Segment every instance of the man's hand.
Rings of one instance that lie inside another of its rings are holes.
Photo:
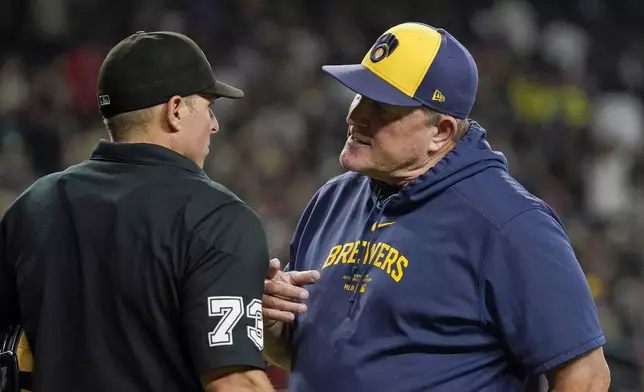
[[[290,369],[291,357],[290,335],[288,326],[295,318],[295,313],[302,313],[307,310],[306,305],[301,302],[309,298],[309,292],[300,286],[315,283],[320,277],[320,273],[314,270],[304,271],[293,271],[285,272],[280,270],[280,261],[272,258],[264,285],[264,292],[262,300],[265,331],[265,339],[264,356],[273,363],[285,369]]]
[[[288,323],[293,321],[296,313],[302,313],[306,311],[306,305],[300,302],[307,299],[309,295],[307,290],[301,287],[301,286],[315,283],[320,277],[320,273],[316,270],[284,272],[280,270],[280,261],[277,259],[271,259],[268,273],[264,283],[264,294],[262,299],[263,307],[263,316],[265,320],[281,321]]]

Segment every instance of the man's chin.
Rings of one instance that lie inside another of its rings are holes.
[[[342,168],[348,171],[355,172],[361,174],[365,174],[370,172],[370,167],[363,162],[358,158],[351,155],[343,152],[340,157],[339,162]]]

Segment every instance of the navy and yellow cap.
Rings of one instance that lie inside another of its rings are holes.
[[[344,65],[325,65],[322,69],[350,89],[361,95],[381,103],[399,106],[425,106],[442,113],[463,119],[469,116],[475,101],[478,84],[478,72],[476,64],[472,56],[466,48],[445,30],[418,23],[409,22],[394,26],[380,36],[360,64]]]

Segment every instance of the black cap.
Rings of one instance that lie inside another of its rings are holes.
[[[184,35],[173,32],[147,32],[139,31],[120,42],[109,51],[99,71],[97,91],[99,109],[104,117],[108,118],[118,114],[154,106],[166,102],[174,95],[185,96],[196,94],[203,94],[215,97],[242,98],[245,94],[240,90],[217,80],[204,53],[194,41]]]

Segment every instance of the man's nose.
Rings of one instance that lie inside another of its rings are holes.
[[[218,132],[220,126],[216,118],[216,117],[212,111],[211,109],[211,132],[214,133]]]

